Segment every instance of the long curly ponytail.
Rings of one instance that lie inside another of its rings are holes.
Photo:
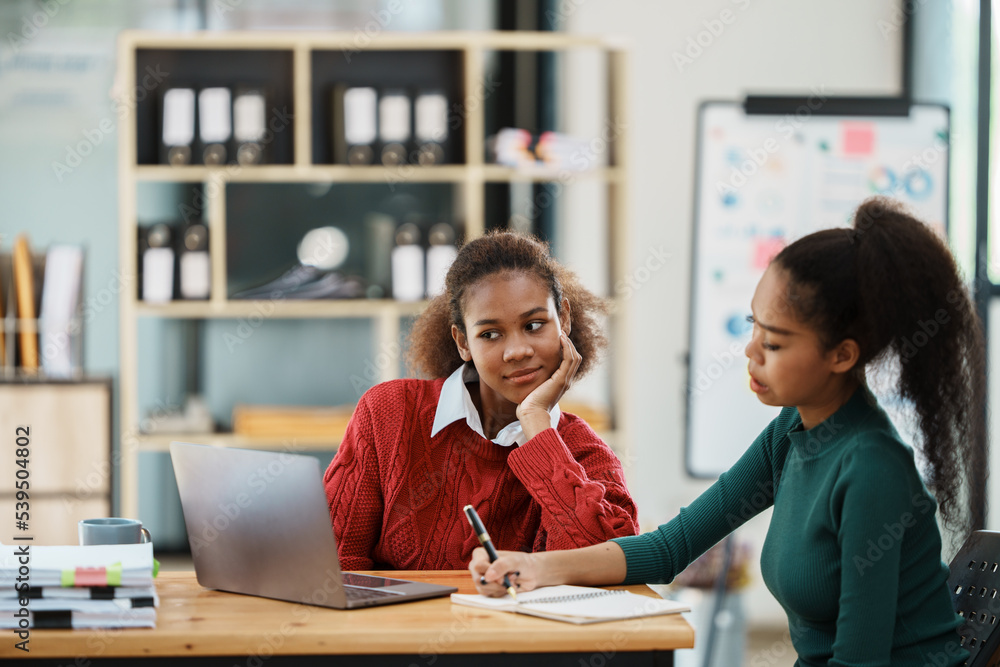
[[[858,342],[861,353],[856,372],[863,383],[866,365],[898,359],[898,395],[913,405],[922,439],[918,445],[926,460],[925,482],[938,500],[942,519],[962,537],[970,530],[982,526],[985,489],[972,481],[985,474],[985,350],[981,323],[954,259],[946,244],[927,226],[912,216],[897,201],[877,196],[866,200],[856,211],[853,228],[827,230],[806,236],[785,248],[773,260],[790,275],[789,301],[802,321],[813,326],[828,347],[850,337]]]

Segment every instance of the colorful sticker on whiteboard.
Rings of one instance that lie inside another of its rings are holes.
[[[753,268],[762,271],[766,269],[772,260],[786,245],[784,237],[774,237],[759,238],[755,240],[753,254]]]
[[[873,153],[875,145],[875,127],[873,123],[851,122],[843,122],[841,126],[841,134],[842,154],[850,156],[867,156]]]
[[[890,195],[894,193],[897,188],[897,179],[892,169],[884,166],[879,166],[872,169],[868,176],[869,188],[873,193]]]

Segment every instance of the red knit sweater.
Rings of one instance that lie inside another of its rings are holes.
[[[636,506],[629,495],[619,459],[582,419],[563,412],[556,429],[547,429],[519,447],[502,447],[474,432],[463,419],[452,423],[431,439],[430,435],[443,381],[399,380],[379,384],[367,392],[359,402],[340,447],[323,478],[343,569],[465,569],[478,542],[461,508],[470,503],[477,509],[497,549],[531,551],[566,549],[599,543],[614,537],[634,535],[638,530]]]

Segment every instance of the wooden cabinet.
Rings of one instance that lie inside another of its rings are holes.
[[[284,201],[282,186],[309,183],[334,188],[345,198],[363,199],[367,191],[406,187],[417,193],[444,188],[451,221],[467,239],[483,234],[487,227],[486,192],[494,184],[573,183],[606,190],[606,226],[597,242],[607,252],[607,294],[613,294],[614,277],[626,274],[626,124],[608,140],[606,165],[575,173],[541,167],[517,169],[487,163],[485,147],[487,130],[484,94],[487,54],[502,52],[563,52],[586,49],[602,58],[608,118],[624,118],[626,50],[614,40],[549,33],[385,33],[363,41],[355,33],[200,33],[181,35],[126,31],[119,38],[119,104],[130,111],[119,125],[119,172],[120,262],[123,275],[137,277],[137,224],[141,185],[149,183],[200,184],[210,241],[211,291],[208,300],[148,304],[138,298],[138,289],[123,289],[120,304],[121,332],[121,515],[138,516],[138,456],[145,451],[164,451],[171,440],[187,438],[170,434],[146,435],[140,428],[137,321],[141,318],[210,319],[243,319],[259,316],[262,303],[235,299],[233,241],[249,233],[235,203],[254,200]],[[251,81],[266,88],[285,125],[273,134],[267,165],[174,166],[159,164],[158,105],[162,90],[171,80],[192,85],[236,85]],[[334,163],[332,93],[337,84],[359,85],[375,78],[384,86],[434,87],[448,95],[449,117],[455,119],[444,163],[435,165],[361,166]],[[373,322],[373,350],[398,348],[401,318],[417,315],[424,304],[375,298],[307,301],[278,300],[267,303],[268,318],[365,318]],[[627,303],[618,303],[611,321],[613,426],[607,440],[626,458],[629,417],[624,380]],[[219,446],[272,447],[276,444],[220,433],[198,439]],[[379,382],[399,375],[396,364],[379,365]],[[316,449],[336,449],[337,442],[305,442]],[[587,267],[572,267],[581,274]]]
[[[32,544],[74,544],[78,543],[77,524],[80,519],[110,516],[113,481],[111,437],[111,380],[59,381],[26,381],[0,384],[0,505],[7,528],[0,539],[7,543],[11,537],[33,536]],[[26,520],[26,529],[20,530],[19,520]]]

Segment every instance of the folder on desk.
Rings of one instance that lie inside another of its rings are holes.
[[[154,566],[152,542],[137,544],[69,546],[30,546],[31,572],[31,585],[35,587],[140,586],[153,586]],[[15,547],[4,549],[3,559],[0,563],[0,588],[13,587],[21,564]]]

